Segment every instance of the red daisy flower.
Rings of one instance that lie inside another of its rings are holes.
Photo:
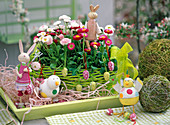
[[[89,44],[91,45],[89,46],[95,46],[93,45],[100,46],[102,45],[98,42],[93,42]]]
[[[77,40],[77,41],[82,39],[82,36],[79,34],[73,36],[73,40]]]
[[[86,48],[85,50],[84,48],[84,51],[90,53],[91,51],[91,49],[90,48]]]
[[[51,36],[55,36],[56,34],[52,32],[53,33],[50,33]]]
[[[105,29],[104,32],[108,34],[112,34],[114,32],[110,29]]]
[[[57,45],[58,40],[59,39],[53,39],[53,40]]]
[[[99,38],[99,40],[107,40],[109,38],[105,35],[100,35]]]
[[[77,33],[87,33],[89,30],[86,28],[82,28],[78,29]]]

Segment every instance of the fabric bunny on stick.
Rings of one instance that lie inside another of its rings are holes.
[[[90,5],[90,11],[92,12],[89,12],[88,17],[90,18],[88,22],[86,22],[85,27],[87,27],[88,31],[89,29],[88,33],[88,37],[86,37],[86,45],[89,50],[90,48],[89,41],[93,41],[97,39],[96,36],[96,34],[100,34],[101,32],[100,28],[99,30],[99,25],[98,24],[95,20],[98,16],[99,15],[95,12],[98,10],[99,6],[100,5],[96,5],[94,8],[93,5]]]
[[[23,95],[23,91],[25,91],[24,93],[27,95],[33,93],[33,87],[29,74],[29,72],[32,72],[32,70],[33,69],[29,68],[30,63],[28,66],[28,63],[30,60],[29,54],[34,50],[36,43],[31,46],[27,52],[28,53],[24,53],[23,49],[23,45],[21,40],[19,40],[19,44],[20,54],[18,57],[18,59],[20,63],[20,64],[16,66],[17,79],[16,82],[16,88],[18,91],[18,96],[20,96],[20,103],[22,103],[21,95],[22,97]]]

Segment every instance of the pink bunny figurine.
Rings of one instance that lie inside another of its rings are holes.
[[[31,89],[30,88],[29,86],[28,88],[29,85],[32,86],[32,83],[30,79],[29,72],[32,72],[31,68],[28,67],[30,66],[26,64],[30,61],[29,53],[30,54],[34,49],[36,44],[33,44],[30,48],[27,53],[24,53],[23,50],[23,45],[21,40],[19,40],[19,45],[20,53],[21,53],[18,57],[18,59],[20,63],[16,68],[17,77],[16,84],[16,88],[18,91],[18,96],[23,96],[23,91],[25,91],[26,96],[27,94],[31,94],[32,93],[29,93],[33,91],[31,90],[30,89],[28,93],[27,88]],[[34,88],[32,87],[31,87],[32,89]]]
[[[98,24],[95,20],[98,16],[99,15],[95,12],[98,10],[99,6],[100,5],[96,5],[94,8],[93,5],[90,5],[90,9],[91,11],[88,15],[88,16],[90,19],[89,20],[85,25],[89,31],[88,32],[88,37],[86,37],[86,45],[89,49],[90,48],[89,41],[93,41],[97,39],[96,36],[96,34],[100,34],[101,32],[100,28],[99,30],[99,25]]]

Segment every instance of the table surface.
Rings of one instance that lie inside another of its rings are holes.
[[[24,121],[24,125],[48,125],[48,123],[46,119],[38,119],[36,120]]]

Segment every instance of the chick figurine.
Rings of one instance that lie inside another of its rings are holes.
[[[42,97],[46,98],[49,97],[47,98],[52,98],[56,97],[59,91],[59,88],[61,81],[59,77],[55,75],[51,75],[48,79],[43,80],[40,85],[40,93]]]
[[[120,85],[117,81],[117,84],[113,85],[113,87],[119,94],[119,99],[122,105],[123,105],[122,112],[123,113],[113,113],[116,115],[120,114],[119,115],[118,117],[122,115],[124,115],[124,105],[133,105],[133,113],[135,113],[134,105],[139,101],[139,93],[138,93],[141,89],[143,85],[143,83],[138,77],[135,85],[135,88],[133,84],[133,79],[129,78],[125,78],[123,82],[123,87],[124,85],[123,89],[121,85],[120,87]]]

